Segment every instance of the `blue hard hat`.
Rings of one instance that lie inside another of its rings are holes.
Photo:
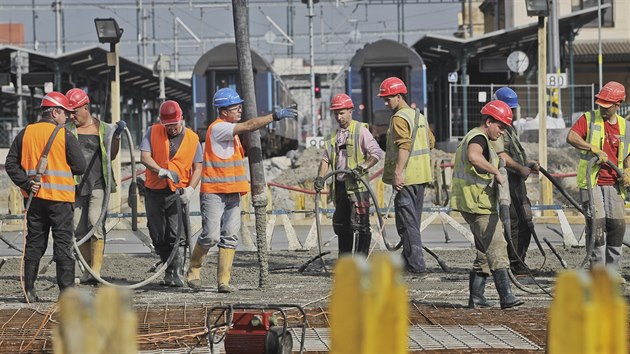
[[[244,102],[240,97],[238,93],[234,89],[228,88],[222,88],[215,93],[213,99],[213,105],[218,108],[228,107],[234,105]]]
[[[505,102],[511,108],[516,108],[519,106],[518,103],[518,97],[516,93],[511,88],[507,87],[502,87],[496,91],[495,94],[496,99]]]

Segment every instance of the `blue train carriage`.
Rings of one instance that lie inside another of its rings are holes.
[[[351,97],[355,105],[353,119],[368,123],[371,131],[383,149],[385,148],[386,134],[392,112],[385,106],[384,102],[378,95],[381,82],[388,77],[393,76],[400,77],[408,87],[407,101],[412,108],[417,108],[424,112],[426,105],[426,68],[421,57],[413,50],[407,46],[389,39],[383,39],[366,45],[355,53],[344,70],[346,91]],[[332,92],[333,95],[340,92]]]
[[[238,72],[238,66],[236,54],[236,47],[234,43],[224,43],[210,50],[200,57],[193,70],[192,84],[194,108],[193,127],[203,141],[208,126],[216,119],[217,113],[212,104],[212,97],[217,90],[226,87],[231,87],[241,94]],[[251,54],[255,85],[257,112],[258,116],[270,114],[275,108],[282,107],[295,103],[295,100],[281,80],[275,73],[270,64],[252,49]],[[297,123],[292,121],[273,123],[261,131],[261,141],[264,155],[268,157],[281,155],[292,149],[297,148]]]

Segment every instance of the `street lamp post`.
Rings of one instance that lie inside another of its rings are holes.
[[[120,121],[120,87],[119,56],[118,52],[120,39],[124,30],[119,27],[114,18],[96,18],[94,21],[98,37],[100,43],[110,43],[110,51],[107,55],[107,65],[114,68],[114,74],[110,84],[110,103],[111,123],[114,124]],[[115,181],[120,181],[121,167],[120,156],[118,156],[112,161],[113,177]],[[110,203],[113,207],[109,210],[120,211],[121,201],[121,193],[117,191],[111,194]]]
[[[547,46],[546,35],[546,17],[549,16],[549,4],[548,0],[526,0],[527,16],[534,16],[538,17],[538,99],[539,133],[539,163],[541,167],[547,169],[547,127],[546,120],[547,116],[546,103]],[[540,174],[540,195],[542,204],[547,205],[552,204],[551,183]]]

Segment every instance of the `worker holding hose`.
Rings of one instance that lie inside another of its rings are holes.
[[[61,292],[74,284],[75,268],[75,258],[72,251],[73,223],[73,205],[75,201],[75,189],[73,175],[82,175],[87,166],[77,139],[63,127],[73,109],[70,105],[66,96],[59,92],[49,92],[41,101],[41,119],[20,131],[12,143],[5,162],[5,170],[13,182],[20,187],[25,198],[30,199],[26,212],[26,221],[27,227],[22,274],[23,290],[26,303],[39,301],[35,287],[40,261],[47,248],[49,233],[52,229],[53,243],[53,258],[56,264],[56,281]]]
[[[105,241],[105,218],[100,225],[96,225],[102,210],[105,193],[105,189],[109,188],[113,194],[116,190],[116,183],[112,178],[112,185],[108,186],[108,175],[113,172],[107,169],[107,134],[114,128],[111,150],[111,160],[115,159],[119,150],[120,136],[127,124],[122,120],[113,125],[93,117],[90,112],[90,101],[86,92],[79,88],[73,88],[66,93],[70,107],[74,110],[67,128],[78,139],[87,167],[84,176],[75,176],[76,196],[74,215],[75,236],[79,241],[88,233],[91,228],[95,228],[92,236],[78,247],[81,254],[93,271],[99,276],[103,261]],[[85,269],[80,279],[80,284],[97,284],[97,280]]]
[[[352,119],[354,104],[348,95],[341,93],[332,98],[330,108],[339,126],[335,131],[325,139],[325,146],[317,177],[314,182],[314,188],[319,191],[323,190],[325,181],[323,177],[329,169],[336,170],[348,169],[353,171],[353,176],[338,174],[331,186],[331,192],[335,205],[335,211],[333,215],[333,229],[338,238],[338,245],[339,255],[355,252],[368,256],[371,239],[370,224],[369,220],[370,196],[365,186],[356,179],[365,176],[368,169],[374,165],[383,157],[384,153],[368,129],[367,124],[358,122]]]
[[[620,104],[625,100],[626,94],[624,86],[618,82],[610,81],[604,85],[595,97],[598,109],[583,114],[576,122],[569,132],[566,141],[580,151],[580,161],[578,166],[577,181],[584,210],[594,218],[594,230],[587,230],[586,234],[594,238],[594,247],[590,256],[591,266],[597,264],[604,264],[618,271],[622,252],[622,244],[625,233],[624,202],[626,195],[625,187],[630,186],[630,161],[628,157],[630,145],[630,130],[625,119],[617,114]],[[586,171],[589,160],[595,156],[598,157],[597,165],[592,168],[591,175],[587,176]],[[591,180],[594,210],[590,210],[589,194],[587,188],[587,177]],[[623,171],[623,176],[619,176],[615,170],[605,162],[610,161]],[[622,179],[621,185],[617,182]]]
[[[500,158],[505,161],[508,177],[510,195],[512,202],[510,206],[511,232],[511,240],[514,249],[508,247],[508,253],[512,274],[527,274],[527,269],[524,263],[527,252],[532,236],[530,224],[532,218],[531,203],[528,197],[525,182],[531,173],[538,171],[539,164],[535,161],[528,159],[515,128],[510,124],[506,129],[502,137],[490,143]],[[495,93],[495,98],[506,103],[511,108],[513,117],[515,117],[519,106],[517,94],[510,87],[501,87]]]
[[[434,139],[425,117],[416,109],[410,107],[406,100],[407,88],[403,81],[396,77],[389,77],[381,83],[378,96],[382,98],[386,107],[390,109],[393,113],[387,133],[386,152],[384,170],[382,179],[384,183],[392,185],[396,193],[394,201],[396,228],[401,238],[403,250],[402,255],[405,265],[405,269],[409,274],[427,274],[420,231],[420,222],[422,214],[425,187],[432,182],[432,175],[430,159],[430,150],[434,145]]]
[[[168,100],[161,104],[159,111],[159,123],[152,125],[147,131],[140,145],[141,161],[146,167],[145,196],[145,205],[149,232],[156,252],[163,263],[167,263],[171,253],[175,252],[174,257],[166,269],[164,278],[160,285],[175,287],[184,287],[183,273],[184,269],[184,248],[186,240],[180,237],[183,232],[183,223],[180,217],[187,218],[188,216],[181,212],[194,195],[194,191],[201,179],[202,167],[202,150],[198,135],[190,129],[185,127],[182,110],[176,101]]]
[[[495,183],[504,184],[509,182],[499,173],[499,157],[489,143],[501,138],[505,131],[512,122],[512,111],[505,102],[494,100],[485,105],[481,111],[482,117],[480,125],[469,132],[458,146],[455,157],[451,200],[452,209],[460,212],[469,225],[474,237],[477,254],[469,280],[469,307],[473,308],[493,306],[484,296],[487,277],[491,273],[499,296],[502,309],[518,306],[524,303],[512,293],[508,272],[509,262],[507,251],[507,243],[503,235],[503,228],[497,211],[498,195]]]

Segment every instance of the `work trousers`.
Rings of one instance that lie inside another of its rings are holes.
[[[183,233],[184,229],[178,214],[177,201],[180,197],[177,193],[173,192],[172,193],[158,192],[146,188],[145,199],[145,204],[147,219],[147,224],[152,241],[156,252],[164,263],[170,255],[179,235],[178,232]],[[179,245],[185,246],[186,239],[182,238]],[[181,209],[183,214],[184,205],[180,204]]]
[[[345,182],[335,180],[335,210],[332,221],[335,234],[338,236],[338,243],[339,255],[353,252],[353,249],[367,256],[368,255],[371,241],[371,235],[369,217],[369,207],[370,205],[368,192],[357,192],[350,196],[347,194]],[[355,232],[358,237],[355,242]]]
[[[591,266],[597,264],[605,265],[617,270],[619,269],[619,263],[622,256],[622,243],[625,235],[624,202],[622,199],[617,186],[596,186],[593,190],[593,194],[595,210],[594,214],[595,232],[592,233],[595,238],[594,248],[590,258]],[[588,200],[588,192],[585,190],[581,190],[581,197],[583,210],[590,210],[590,206]],[[586,232],[587,238],[587,245],[590,241],[590,225],[587,224]]]
[[[508,178],[510,189],[511,204],[510,207],[510,214],[511,228],[510,233],[512,244],[514,249],[508,247],[508,257],[512,266],[516,266],[520,265],[519,258],[524,261],[531,241],[532,234],[527,221],[532,219],[531,210],[531,203],[527,195],[527,191],[525,186],[525,182],[521,176],[509,173]]]
[[[401,239],[403,248],[402,255],[405,265],[406,272],[419,273],[426,272],[426,268],[420,231],[420,223],[423,205],[425,184],[417,184],[403,187],[396,195],[394,200],[396,228]]]
[[[95,189],[90,195],[84,196],[77,196],[74,206],[75,237],[80,241],[96,223],[101,213],[103,206],[103,201],[105,192],[101,189]],[[105,218],[104,218],[101,225],[97,227],[92,237],[99,239],[105,239]]]
[[[507,253],[507,243],[503,235],[503,225],[500,220],[498,214],[474,214],[465,212],[461,212],[462,216],[468,224],[474,236],[475,246],[477,251],[476,258],[473,263],[473,272],[489,274],[496,270],[509,268],[509,261]]]
[[[218,244],[218,247],[223,248],[236,249],[241,225],[240,193],[219,194],[201,193],[201,202],[200,206],[202,217],[202,232],[198,238],[197,245],[206,250]]]

